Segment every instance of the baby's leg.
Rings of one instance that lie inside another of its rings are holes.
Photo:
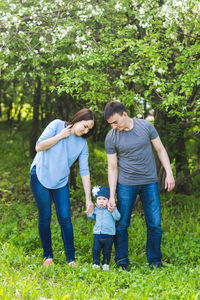
[[[102,246],[101,248],[100,238],[99,238],[95,236],[94,235],[93,250],[93,264],[96,265],[100,265],[100,254],[101,250]]]
[[[109,236],[109,237],[104,238],[103,251],[103,265],[105,264],[109,265],[111,255],[112,247],[114,239],[114,237],[113,236]]]

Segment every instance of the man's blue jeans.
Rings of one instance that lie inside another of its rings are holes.
[[[61,233],[64,245],[65,250],[66,260],[69,262],[73,261],[75,258],[74,240],[72,222],[71,224],[70,210],[69,189],[68,184],[62,188],[56,189],[48,189],[43,186],[39,181],[36,174],[36,167],[33,167],[31,171],[31,177],[30,182],[32,191],[38,208],[39,214],[39,223],[38,225],[40,237],[43,249],[43,254],[44,258],[53,258],[53,253],[52,249],[51,236],[50,224],[51,220],[51,201],[53,200],[55,204],[56,212],[57,216],[61,229]]]
[[[158,184],[156,183],[134,186],[128,186],[122,185],[118,183],[117,188],[117,207],[121,215],[121,219],[117,222],[116,229],[115,247],[116,253],[115,260],[118,266],[123,265],[128,265],[129,261],[128,256],[128,229],[130,222],[132,212],[137,195],[139,194],[141,199],[144,210],[146,223],[147,227],[147,239],[146,252],[148,263],[154,265],[160,265],[162,257],[161,249],[160,251],[162,233],[161,226],[161,214],[160,199],[158,187]]]

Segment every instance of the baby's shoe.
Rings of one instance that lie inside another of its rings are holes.
[[[43,265],[45,265],[50,266],[50,265],[53,261],[53,259],[52,258],[48,258],[43,261]]]
[[[92,268],[95,269],[100,269],[100,266],[96,264],[93,264]]]
[[[108,264],[104,264],[103,266],[102,264],[102,270],[107,271],[109,270],[109,265]]]

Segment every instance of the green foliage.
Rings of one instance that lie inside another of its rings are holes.
[[[92,106],[116,97],[130,105],[134,105],[138,112],[145,113],[145,101],[151,107],[166,111],[172,116],[185,117],[198,119],[195,114],[199,114],[199,58],[200,48],[198,35],[199,31],[199,8],[197,0],[185,0],[182,6],[179,1],[137,1],[131,2],[114,0],[97,2],[90,0],[85,2],[77,1],[67,3],[63,0],[57,1],[39,1],[37,6],[30,0],[23,3],[17,0],[1,2],[2,10],[0,14],[2,31],[0,38],[2,46],[0,50],[0,68],[2,72],[2,86],[6,93],[3,101],[7,108],[12,101],[16,104],[24,104],[23,95],[31,95],[35,79],[39,76],[46,92],[47,88],[60,94],[70,94],[75,99],[83,100]],[[19,93],[19,86],[24,86]],[[31,101],[26,96],[26,103]],[[53,98],[49,100],[53,105]],[[7,84],[10,79],[12,84]],[[47,101],[43,97],[43,102]]]

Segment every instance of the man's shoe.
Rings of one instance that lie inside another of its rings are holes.
[[[151,264],[149,265],[152,270],[155,269],[160,269],[164,267],[162,263],[158,263],[160,264]]]
[[[128,265],[123,264],[121,265],[116,266],[119,267],[117,268],[128,272],[129,272],[128,267]]]

